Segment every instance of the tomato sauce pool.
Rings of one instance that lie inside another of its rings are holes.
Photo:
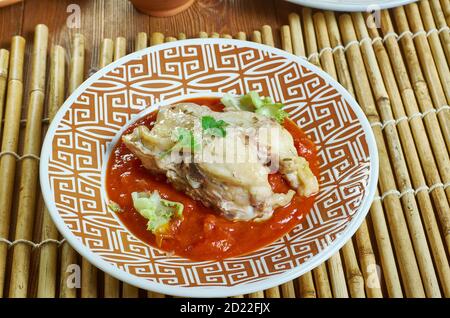
[[[302,222],[314,203],[314,197],[305,198],[295,195],[290,204],[275,210],[272,218],[263,222],[236,222],[227,220],[212,209],[206,207],[200,202],[192,199],[183,193],[174,189],[167,181],[164,175],[152,175],[143,167],[139,159],[129,151],[123,142],[119,141],[109,159],[106,175],[106,186],[109,199],[119,204],[123,211],[117,214],[121,221],[135,236],[153,246],[168,252],[193,260],[217,260],[249,253],[258,249],[278,239]],[[184,203],[183,219],[172,221],[169,228],[170,236],[159,241],[151,232],[146,230],[147,220],[140,215],[133,207],[131,192],[143,192],[157,190],[162,197],[169,200]],[[289,120],[285,120],[284,126],[292,135],[299,155],[307,159],[314,174],[318,177],[318,170],[319,164],[315,145],[298,126]],[[269,180],[274,192],[285,193],[291,188],[279,173],[269,175]],[[216,111],[224,109],[218,98],[200,98],[187,101],[207,106]],[[131,133],[134,128],[141,125],[151,126],[157,117],[155,112],[135,122],[123,134]]]

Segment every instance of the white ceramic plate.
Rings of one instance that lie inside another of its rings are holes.
[[[385,9],[399,6],[403,5],[417,1],[418,0],[287,0],[287,1],[301,5],[320,9],[338,11],[358,11],[371,12],[375,10]]]
[[[141,288],[178,296],[221,297],[248,293],[279,285],[295,278],[319,265],[339,250],[356,231],[368,212],[376,189],[378,172],[378,159],[375,141],[370,125],[360,107],[347,91],[327,74],[300,58],[280,50],[255,43],[224,39],[194,39],[162,44],[129,55],[109,65],[92,76],[73,93],[61,108],[50,126],[42,149],[40,165],[40,180],[45,202],[58,229],[73,247],[92,264],[116,278]],[[157,109],[162,105],[197,96],[220,96],[224,93],[242,94],[254,90],[285,104],[291,118],[307,133],[317,146],[320,159],[320,190],[312,209],[303,222],[282,238],[252,253],[219,261],[194,261],[160,251],[137,238],[106,207],[108,201],[102,172],[111,150],[123,128],[146,112]]]

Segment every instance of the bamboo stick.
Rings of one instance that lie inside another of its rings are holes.
[[[50,121],[53,119],[57,111],[64,101],[65,95],[65,49],[57,45],[52,48],[50,64],[48,103],[48,116]],[[58,246],[54,244],[42,245],[40,249],[37,291],[37,298],[54,298],[56,295],[56,282],[57,268]],[[50,216],[48,209],[44,206],[41,235],[41,241],[50,240],[57,240],[59,235],[57,229]]]
[[[364,280],[360,269],[359,268],[352,241],[348,241],[342,250],[342,252],[346,269],[347,283],[352,297],[357,298],[365,297],[364,288]],[[318,12],[313,17],[317,38],[318,46],[320,50],[324,50],[322,55],[320,57],[320,63],[325,71],[329,74],[336,80],[338,80],[332,52],[324,49],[331,47],[326,24],[325,16],[322,12]],[[342,270],[341,270],[333,275],[338,276],[340,281],[339,286],[345,286],[345,277]],[[346,289],[339,292],[333,290],[334,295],[337,297],[349,297]],[[370,238],[367,236],[364,237],[365,244],[370,244]],[[366,249],[371,252],[371,246]],[[376,296],[381,297],[381,291]],[[341,260],[335,260],[339,264]],[[366,255],[373,254],[368,252]],[[338,285],[337,283],[333,285]]]
[[[355,237],[357,245],[358,255],[361,264],[361,268],[363,268],[363,273],[366,289],[367,296],[370,298],[380,298],[383,296],[381,290],[380,277],[373,272],[374,269],[377,268],[377,264],[375,256],[370,239],[368,228],[366,221],[363,221],[360,227],[356,232]],[[358,280],[358,269],[354,266],[350,267],[350,265],[353,261],[350,256],[346,258],[346,265],[349,264],[349,279]]]
[[[422,191],[417,194],[418,203],[420,207],[421,215],[417,214],[416,216],[420,221],[420,215],[425,226],[419,229],[411,229],[417,236],[421,236],[422,244],[426,244],[426,239],[422,229],[426,229],[425,230],[444,293],[448,297],[450,290],[450,270],[443,242],[442,242],[437,222],[434,213],[429,193],[426,191]],[[411,125],[412,129],[422,128],[415,133],[423,138],[415,143],[410,127],[406,121],[402,121],[397,125],[411,177],[414,187],[418,188],[426,184],[425,177],[420,164],[421,160],[427,164],[424,167],[426,172],[437,177],[439,177],[437,169],[434,163],[434,158],[429,156],[431,149],[428,143],[423,127],[417,126],[415,121]],[[397,119],[406,116],[402,100],[387,53],[381,41],[375,41],[374,46],[375,53],[384,80],[387,92],[391,100],[392,109]],[[438,206],[444,205],[447,210],[450,210],[443,191],[441,191],[441,196],[442,202],[436,201],[434,206]],[[363,15],[355,15],[358,28],[365,30]],[[371,38],[377,38],[379,35],[377,29],[369,29]],[[428,257],[426,252],[418,252],[419,256],[415,258]],[[430,258],[429,262],[427,271],[433,270],[432,264]],[[439,286],[434,286],[434,294],[438,296]],[[367,36],[370,34],[365,33],[360,36]],[[419,151],[416,150],[416,144],[418,144]],[[407,215],[413,216],[410,211]],[[440,178],[435,181],[440,182]],[[417,226],[422,225],[417,222]],[[434,170],[430,171],[431,166]],[[423,278],[424,283],[427,279]]]
[[[446,49],[449,51],[450,47],[446,47],[446,44],[450,45],[450,43],[444,41],[450,38],[450,32],[436,32],[436,24],[434,19],[439,17],[440,6],[435,6],[434,9],[435,17],[433,17],[433,12],[430,6],[431,1],[422,1],[418,3],[421,18],[423,23],[422,27],[427,33],[426,39],[427,38],[439,73],[444,90],[446,86],[450,85],[450,74],[448,66],[449,62],[448,56],[446,60]],[[413,6],[412,10],[414,16],[417,20],[417,11]]]
[[[331,50],[327,50],[327,48],[330,48],[330,40],[328,34],[327,25],[326,27],[325,15],[321,12],[317,12],[319,13],[314,14],[312,18],[314,24],[316,37],[317,41],[318,50],[319,50],[323,53],[319,57],[319,63],[322,67],[325,72],[326,72],[336,80],[338,80],[338,78],[335,67],[333,56]]]
[[[440,175],[442,178],[442,182],[446,183],[450,182],[450,159],[441,133],[434,128],[440,126],[435,114],[429,114],[423,120],[419,118],[410,121],[410,123],[422,162],[428,184],[436,184],[441,182]],[[431,100],[425,87],[417,85],[417,102],[408,76],[408,72],[401,56],[395,54],[401,54],[397,41],[391,38],[386,41],[386,46],[392,60],[392,64],[408,116],[411,116],[419,111],[418,101],[423,109],[431,108]],[[438,187],[431,192],[434,204],[439,216],[441,224],[444,229],[444,236],[446,240],[447,249],[450,253],[450,239],[445,228],[449,229],[444,212],[449,210],[448,203],[445,199],[445,194],[443,189]],[[386,34],[392,31],[392,23],[387,12],[382,12],[383,33]],[[411,40],[403,46],[411,61],[414,54]],[[425,127],[428,134],[428,138],[431,145],[432,152],[427,141],[427,136],[425,132]],[[450,200],[450,188],[447,188],[447,200]],[[417,68],[412,68],[412,74],[417,73]],[[416,63],[410,63],[410,66],[415,67]],[[436,158],[436,162],[432,159]]]
[[[348,293],[341,259],[339,253],[335,253],[326,263],[331,284],[330,287],[326,287],[328,279],[325,269],[320,266],[313,271],[316,280],[323,278],[327,280],[320,283],[316,283],[317,287],[323,286],[326,290],[323,292],[319,290],[319,294],[329,295],[328,291],[331,287],[334,297],[339,298],[348,298]],[[311,57],[310,59],[316,66],[321,67],[318,55],[317,41],[315,35],[313,17],[310,9],[304,8],[303,13],[303,24],[305,31],[305,37],[306,51],[307,55]],[[328,59],[324,70],[336,78],[336,74],[333,62]],[[321,19],[319,15],[317,19]]]
[[[166,44],[168,42],[172,42],[177,41],[177,38],[169,36],[170,37],[166,37],[165,40]]]
[[[435,29],[435,24],[428,1],[421,1],[418,3],[413,3],[405,7],[408,19],[412,32],[419,33],[413,38],[420,53],[423,49],[423,54],[432,59],[436,68],[438,77],[436,74],[430,74],[430,79],[435,79],[440,78],[441,84],[448,103],[450,103],[450,73],[449,68],[438,34],[434,32],[427,35],[423,32],[425,28],[430,29]],[[429,60],[424,57],[423,61]],[[419,10],[419,4],[420,6],[420,13]],[[421,16],[423,20],[422,24]]]
[[[186,39],[186,34],[182,32],[180,32],[177,37],[179,39],[177,40],[182,40]]]
[[[262,43],[269,46],[274,47],[275,45],[273,36],[272,32],[272,28],[268,25],[263,25],[261,31],[262,39]]]
[[[97,280],[98,273],[97,269],[84,258],[82,260],[81,291],[81,298],[97,298],[97,286],[98,278]],[[103,68],[112,62],[114,55],[120,56],[121,54],[125,54],[125,50],[126,42],[124,38],[118,38],[118,42],[115,49],[112,39],[106,38],[102,40],[100,52],[99,67]],[[118,283],[111,277],[107,274],[105,274],[105,294],[111,295],[111,294],[111,290],[118,287]],[[113,296],[117,292],[112,292]]]
[[[148,298],[165,298],[165,296],[166,295],[162,294],[155,292],[149,291],[148,294]]]
[[[4,106],[6,92],[7,82],[8,71],[9,55],[9,51],[8,51],[4,49],[0,49],[0,136],[2,136],[2,125]]]
[[[344,260],[345,270],[345,275],[351,298],[365,298],[364,283],[364,278],[358,264],[357,258],[354,246],[352,240],[350,240],[342,247],[342,252]],[[380,295],[371,295],[370,288],[368,294],[368,295],[374,297]],[[363,267],[367,268],[368,265],[363,263]],[[369,249],[367,255],[373,255],[373,253],[371,254]],[[363,225],[366,225],[364,221]],[[356,235],[356,236],[358,240],[358,235]],[[370,238],[369,243],[370,245]]]
[[[248,294],[248,297],[251,298],[256,298],[258,299],[266,297],[264,295],[264,291],[258,291],[256,292],[255,292]]]
[[[165,38],[163,33],[158,32],[153,32],[151,35],[150,42],[150,46],[151,46],[163,43]]]
[[[440,5],[439,0],[430,0],[428,4],[431,4],[432,14],[431,19],[433,15],[439,32],[439,37],[441,41],[446,57],[448,65],[450,63],[450,32],[441,31],[445,28],[449,28],[446,22],[445,17]],[[427,30],[430,31],[432,30],[427,26],[426,26]],[[429,16],[429,14],[426,15]]]
[[[406,33],[405,36],[401,39],[400,44],[404,53],[408,58],[405,59],[410,79],[417,97],[417,100],[423,113],[434,111],[433,104],[433,99],[423,76],[419,60],[414,45],[412,37]],[[444,118],[441,112],[438,116],[434,113],[430,113],[426,116],[423,119],[427,128],[429,138],[433,147],[434,156],[436,159],[441,176],[444,182],[448,182],[450,175],[449,153],[445,148],[446,140],[450,138],[442,128],[442,130],[436,129]],[[450,232],[448,212],[444,210],[439,213],[439,220],[447,241],[447,245],[450,246],[450,238],[448,233]],[[399,27],[399,30],[407,30],[408,27],[404,10],[394,10],[394,16]],[[385,24],[383,33],[393,28],[388,15],[382,15]],[[391,50],[396,47],[389,38],[388,49],[391,48]],[[404,84],[402,91],[411,89],[409,88],[405,79]],[[450,188],[446,188],[447,199],[450,200]]]
[[[283,298],[295,298],[295,289],[293,281],[290,281],[286,283],[281,285],[280,287],[281,291],[281,294]]]
[[[301,298],[315,298],[317,297],[311,272],[308,272],[304,274],[298,279],[299,283],[299,289],[298,293]]]
[[[381,262],[381,266],[388,294],[392,298],[403,298],[403,293],[395,259],[388,228],[384,216],[383,208],[380,200],[374,200],[370,209],[370,215],[376,239]],[[371,289],[371,284],[366,284],[368,289]],[[379,197],[378,189],[374,196]]]
[[[112,39],[107,38],[103,39],[103,40],[101,44],[100,53],[99,64],[100,68],[102,68],[106,66],[112,62],[114,53],[114,43]]]
[[[105,286],[104,295],[105,298],[119,298],[120,296],[120,281],[116,279],[110,275],[106,273],[105,272],[104,282]],[[124,283],[123,283],[124,290],[127,288],[124,286],[128,284]]]
[[[332,298],[333,296],[327,271],[326,265],[327,264],[323,263],[317,267],[313,270],[313,274],[317,295],[320,298]]]
[[[312,10],[305,6],[302,10],[303,27],[305,38],[304,36],[306,51],[306,56],[309,62],[318,67],[321,67],[318,55],[317,43],[316,42],[314,30],[314,24],[312,18]]]
[[[292,45],[291,34],[289,25],[283,25],[281,28],[281,45],[284,51],[288,52],[289,53],[293,53],[293,49]]]
[[[164,43],[164,38],[165,40],[164,34],[163,34],[159,32],[153,32],[151,36],[150,42],[150,46],[151,46]]]
[[[136,37],[135,42],[135,51],[138,51],[143,49],[147,47],[148,41],[147,33],[145,32],[139,32]]]
[[[251,41],[257,43],[262,43],[262,36],[260,31],[253,31],[253,33],[251,35]]]
[[[138,298],[139,296],[139,290],[137,287],[130,285],[126,283],[123,283],[122,288],[122,297],[125,298]]]
[[[330,278],[332,291],[335,298],[348,298],[349,296],[343,267],[342,262],[339,251],[330,257],[331,258],[327,261],[327,265]]]
[[[70,95],[84,80],[85,43],[84,36],[81,34],[74,34],[73,47],[71,54],[71,58],[69,66],[69,70],[68,91]],[[59,296],[62,298],[76,298],[76,288],[69,288],[68,281],[72,273],[67,269],[73,264],[77,264],[77,254],[67,242],[63,242],[61,249],[61,263]]]
[[[333,53],[334,61],[336,66],[337,74],[339,81],[347,90],[352,96],[355,96],[353,85],[347,63],[344,51],[342,50],[335,50]],[[342,43],[338,26],[336,18],[333,12],[329,11],[325,11],[325,18],[329,36],[331,47],[338,47],[342,46]]]
[[[122,57],[126,55],[126,39],[123,37],[117,37],[114,43],[114,45],[113,60],[115,61]]]
[[[299,15],[296,13],[291,13],[288,17],[290,29],[291,30],[292,46],[292,50],[295,55],[303,57],[306,57],[303,37],[301,23]]]
[[[280,293],[279,286],[276,286],[265,290],[264,293],[266,298],[280,298]]]
[[[366,284],[367,297],[381,297],[382,295],[380,288],[379,277],[375,277],[370,269],[376,268],[376,261],[368,233],[366,221],[363,221],[355,236],[358,248],[358,256],[363,269],[362,273]],[[363,291],[360,290],[360,271],[354,259],[350,248],[344,246],[343,252],[346,269],[347,278],[351,291],[352,297],[362,297]],[[352,96],[355,96],[351,77],[345,55],[344,50],[334,50],[333,55],[338,78],[341,84],[349,91]],[[342,47],[342,44],[336,18],[333,12],[325,12],[325,21],[327,26],[329,41],[332,47]],[[378,237],[388,253],[393,256],[385,219],[382,211],[375,216],[375,221],[382,225],[381,229],[386,229],[385,235],[380,235],[383,233],[377,233],[377,239]],[[394,262],[392,267],[385,268],[387,278],[395,282],[399,282],[397,271]],[[385,265],[391,265],[390,263],[384,262]],[[401,295],[401,288],[399,284],[398,285]],[[327,55],[325,50],[323,56]],[[394,292],[390,293],[399,294]]]
[[[238,32],[236,35],[236,39],[245,41],[247,38],[246,33],[244,32]]]
[[[409,192],[402,196],[402,203],[404,207],[406,219],[411,233],[411,238],[415,251],[424,286],[428,297],[440,297],[441,295],[429,248],[416,201],[413,193]],[[392,160],[395,175],[399,185],[400,191],[404,192],[412,188],[411,179],[406,162],[408,162],[420,171],[420,163],[409,128],[404,125],[397,126],[400,131],[400,138],[397,131],[393,125],[387,125],[384,130],[390,156]],[[395,104],[398,100],[392,100],[384,84],[383,77],[378,66],[376,56],[374,50],[370,41],[364,41],[361,45],[361,51],[378,109],[381,118],[384,122],[394,120],[392,112],[392,108],[403,109],[403,106]],[[365,38],[369,37],[366,27],[365,21],[361,13],[356,13],[352,15],[357,35],[360,41]],[[421,200],[420,202],[423,213],[432,214],[432,207],[428,196],[428,201]],[[378,52],[384,47],[377,40]],[[395,79],[388,84],[395,85]],[[404,144],[404,152],[400,151]],[[387,89],[394,91],[392,86]],[[426,197],[421,196],[424,200]]]
[[[425,119],[418,118],[412,119],[410,122],[416,140],[420,140],[417,145],[422,161],[428,183],[432,185],[441,182],[439,175],[440,172],[444,183],[450,182],[450,166],[449,155],[445,148],[445,143],[440,132],[437,132],[435,128],[439,126],[437,119],[435,114],[428,114]],[[417,102],[410,82],[408,76],[408,72],[402,58],[399,46],[396,40],[389,37],[386,41],[386,47],[392,60],[392,65],[396,76],[407,113],[410,117],[419,112],[419,107]],[[422,79],[418,66],[419,62],[415,56],[414,48],[411,39],[403,41],[403,48],[408,57],[409,67],[411,67],[412,73],[419,81]],[[418,92],[417,97],[423,111],[426,112],[432,109],[431,102],[426,86],[420,85],[423,82],[418,82],[416,88]],[[388,12],[383,11],[381,15],[383,28],[382,29],[384,35],[393,32],[393,26]],[[433,151],[428,147],[422,150],[422,147],[428,146],[423,121],[425,124]],[[440,188],[437,188],[432,194],[444,191]],[[439,173],[435,170],[437,162]],[[436,164],[432,155],[434,154],[436,159]],[[449,195],[450,191],[446,193]]]
[[[413,40],[416,48],[420,63],[424,66],[422,69],[424,73],[424,76],[434,104],[435,108],[448,104],[447,99],[450,99],[450,84],[443,87],[440,83],[440,75],[435,65],[435,60],[432,55],[430,47],[424,34],[418,34]],[[418,32],[424,29],[420,20],[420,14],[418,13],[417,4],[414,3],[405,7],[408,20],[405,15],[405,9],[401,7],[394,9],[394,15],[400,18],[396,22],[399,30],[404,30],[408,29],[408,21],[413,32]],[[439,112],[438,117],[441,128],[445,138],[448,150],[450,153],[450,117],[448,112]],[[445,77],[441,78],[443,83],[448,83],[445,78]]]
[[[71,54],[71,58],[69,66],[68,92],[71,93],[83,82],[84,78],[85,49],[85,40],[83,35],[78,33],[74,35],[73,44],[73,48]]]
[[[1,152],[17,152],[23,92],[23,72],[25,45],[25,39],[19,35],[12,38],[8,79],[5,112],[5,122],[2,143]],[[10,213],[14,188],[14,182],[16,163],[16,158],[11,155],[5,155],[0,158],[0,180],[3,180],[0,184],[0,238],[7,238],[9,233],[10,221]],[[3,297],[8,246],[5,242],[0,242],[0,297]]]
[[[66,75],[65,66],[65,56],[66,52],[64,48],[58,45],[54,45],[51,51],[50,67],[49,82],[48,105],[48,115],[50,123],[54,117],[65,99],[65,73]]]
[[[441,0],[441,3],[444,14],[446,21],[447,25],[450,25],[450,0]]]
[[[95,267],[84,258],[82,258],[81,277],[81,298],[97,298],[97,284],[98,280],[97,277],[98,275],[97,268]]]
[[[388,212],[388,220],[392,231],[392,235],[405,288],[408,297],[423,297],[425,296],[418,268],[413,251],[413,247],[410,240],[406,223],[400,202],[398,198],[391,195],[385,198],[386,209]],[[364,67],[364,63],[358,46],[352,45],[346,52],[357,97],[368,119],[371,123],[380,121],[375,105],[374,97],[370,94],[371,88]],[[383,193],[384,192],[396,189],[395,181],[387,153],[380,127],[375,126],[373,129],[379,152],[380,166],[384,168],[380,170],[380,182]],[[344,14],[339,17],[339,24],[345,46],[356,38],[350,16]]]

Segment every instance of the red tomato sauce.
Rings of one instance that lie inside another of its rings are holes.
[[[123,142],[119,141],[109,159],[106,175],[107,192],[109,199],[119,204],[123,211],[117,214],[121,221],[135,236],[153,246],[174,254],[193,260],[217,260],[249,253],[258,249],[280,238],[304,220],[304,216],[311,210],[315,197],[306,198],[295,195],[290,204],[275,210],[272,218],[263,222],[236,222],[227,220],[212,209],[204,206],[201,202],[193,200],[185,194],[173,188],[164,175],[152,175],[143,167],[139,159],[129,151]],[[151,232],[146,230],[147,220],[140,215],[133,207],[131,196],[132,192],[142,192],[158,190],[162,197],[169,200],[184,203],[183,218],[171,221],[169,229],[169,236],[159,241]],[[307,159],[314,174],[319,177],[319,164],[316,147],[308,137],[296,124],[289,120],[285,120],[284,126],[292,135],[299,155]],[[274,191],[280,193],[286,193],[290,188],[288,184],[279,173],[269,175],[269,181]],[[188,101],[207,106],[216,111],[224,109],[218,98],[203,98]],[[131,133],[135,127],[142,125],[151,126],[156,118],[156,113],[152,113],[136,122],[127,129],[124,134]]]

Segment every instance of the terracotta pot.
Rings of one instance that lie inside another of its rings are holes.
[[[156,17],[163,17],[172,16],[177,14],[185,10],[193,4],[195,0],[130,0],[137,9],[142,12],[149,15]]]

